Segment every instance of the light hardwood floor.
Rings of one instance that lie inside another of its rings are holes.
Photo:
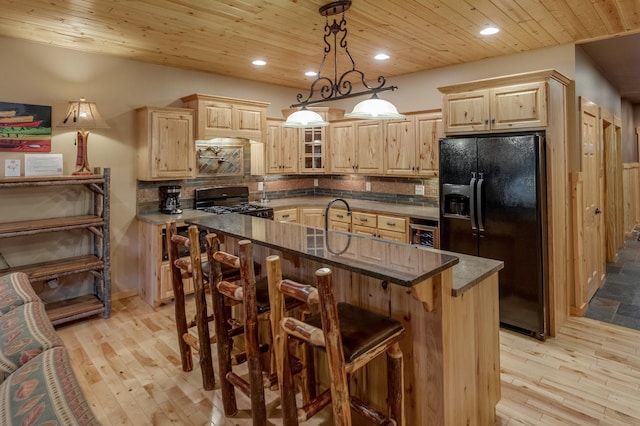
[[[221,411],[219,391],[203,391],[196,357],[194,370],[186,374],[181,370],[171,304],[154,309],[137,297],[114,302],[112,318],[87,320],[57,328],[70,352],[75,372],[96,415],[104,425],[163,425],[168,424],[195,425],[250,425],[249,401],[239,395],[239,417],[225,419]],[[497,425],[640,425],[640,332],[584,318],[569,318],[557,338],[542,342],[504,330],[501,331],[502,398],[497,407]],[[275,393],[267,391],[267,398],[270,405],[270,420],[274,425],[281,424]],[[307,424],[330,424],[326,417]]]

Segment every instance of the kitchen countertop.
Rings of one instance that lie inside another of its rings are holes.
[[[277,222],[250,216],[235,214],[217,215],[207,214],[207,216],[196,216],[186,221],[238,239],[247,238],[258,244],[313,260],[318,262],[386,280],[399,285],[410,287],[423,281],[453,266],[453,275],[452,296],[457,297],[472,287],[503,268],[503,262],[423,247],[389,241],[337,231],[326,231],[294,223]],[[364,246],[371,253],[393,253],[393,266],[383,262],[369,261],[358,253]],[[310,246],[307,230],[312,228],[314,237],[323,237],[310,239],[317,245]]]
[[[436,207],[429,207],[364,200],[357,199],[343,198],[349,203],[351,210],[367,211],[405,216],[413,218],[423,219],[439,221],[439,209]],[[336,197],[328,197],[308,196],[306,197],[295,197],[269,200],[266,205],[275,209],[293,207],[324,207]],[[337,203],[333,206],[336,208],[345,208],[342,204]],[[259,202],[253,202],[254,204]]]

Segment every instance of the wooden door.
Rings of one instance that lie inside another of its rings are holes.
[[[489,103],[489,90],[476,90],[474,91],[457,93],[445,95],[443,101],[443,110],[445,126],[445,132],[450,133],[457,133],[487,131],[490,129],[489,120],[490,116]]]
[[[279,154],[281,135],[281,120],[267,120],[267,140],[265,149],[267,169],[267,173],[280,173],[280,158]]]
[[[522,128],[539,127],[543,127],[547,125],[547,117],[546,82],[536,82],[503,87],[490,90],[491,130],[508,130]]]
[[[384,126],[386,143],[385,150],[385,174],[404,175],[414,175],[417,171],[416,148],[414,124],[412,118],[401,120],[394,120],[386,121]]]
[[[357,142],[356,163],[356,172],[363,174],[381,174],[383,171],[384,156],[383,147],[383,123],[380,121],[360,121],[355,123],[355,133]]]
[[[325,224],[324,215],[324,208],[313,208],[307,207],[301,209],[300,220],[299,222],[306,225],[318,228],[324,228],[324,222]]]
[[[356,146],[355,131],[353,122],[343,122],[330,125],[330,136],[329,140],[330,148],[329,150],[331,159],[330,166],[331,171],[335,173],[355,173],[355,160]]]
[[[581,130],[581,166],[584,178],[584,253],[586,270],[585,274],[587,294],[587,300],[591,299],[601,284],[600,263],[602,237],[600,224],[601,210],[600,202],[601,196],[599,170],[599,127],[598,123],[599,117],[598,106],[581,97],[580,104]]]
[[[297,128],[282,127],[281,142],[279,149],[279,154],[281,161],[281,166],[280,173],[292,174],[297,173],[299,160],[298,157],[298,147],[300,143],[300,137],[301,131]]]
[[[195,148],[193,136],[193,115],[162,111],[152,111],[152,128],[152,178],[189,178],[195,176]]]
[[[417,153],[417,171],[420,176],[438,176],[439,166],[439,142],[440,138],[444,137],[444,127],[441,113],[427,113],[414,116],[415,122]]]

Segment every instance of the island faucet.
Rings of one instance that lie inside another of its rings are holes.
[[[347,201],[342,198],[336,198],[334,199],[328,203],[325,209],[325,231],[328,231],[329,225],[329,211],[332,205],[337,202],[341,202],[346,206],[347,210],[347,216],[351,216],[351,210],[349,205]]]

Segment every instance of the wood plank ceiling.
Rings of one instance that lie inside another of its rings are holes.
[[[127,0],[0,0],[0,36],[29,40],[54,46],[127,58],[144,62],[231,76],[296,88],[307,88],[314,77],[304,77],[304,71],[318,70],[322,56],[325,19],[317,11],[327,0]],[[530,50],[640,31],[640,0],[354,0],[351,9],[346,12],[349,50],[359,68],[373,84],[378,75],[390,77]],[[502,31],[493,37],[480,36],[478,31],[489,22],[498,25]],[[381,63],[371,57],[378,52],[387,52],[392,58]],[[263,67],[253,66],[250,61],[260,57],[269,63]],[[332,62],[324,71],[334,71]],[[347,70],[340,63],[339,72]]]

